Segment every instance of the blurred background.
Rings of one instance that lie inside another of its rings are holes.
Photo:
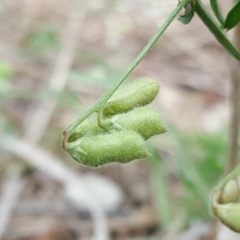
[[[129,81],[142,76],[147,76],[158,80],[161,86],[161,91],[152,105],[160,111],[169,129],[168,133],[148,140],[152,155],[151,159],[123,164],[111,164],[95,169],[84,166],[74,161],[61,147],[62,132],[73,121],[91,107],[106,90],[110,87],[163,23],[176,6],[178,0],[133,0],[95,0],[91,1],[77,0],[1,0],[0,7],[0,240],[83,240],[132,239],[195,240],[228,240],[239,239],[238,235],[233,236],[212,217],[209,210],[210,191],[223,176],[227,162],[229,149],[229,121],[231,109],[230,99],[230,57],[196,16],[189,25],[183,25],[176,19],[151,51],[129,77]],[[233,6],[231,1],[221,1],[225,12]],[[208,8],[210,1],[203,1]]]

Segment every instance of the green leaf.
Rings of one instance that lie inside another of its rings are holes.
[[[220,9],[219,5],[217,0],[210,0],[211,7],[216,17],[222,26],[224,26],[225,21]]]
[[[227,15],[226,20],[224,26],[225,29],[229,30],[235,27],[240,21],[240,1],[238,1],[236,5],[231,9]]]
[[[189,1],[189,4],[188,2],[184,8],[185,8],[185,13],[178,18],[178,20],[182,23],[186,25],[186,24],[190,23],[190,22],[192,19],[194,15],[195,9],[195,4],[191,2],[191,4]]]

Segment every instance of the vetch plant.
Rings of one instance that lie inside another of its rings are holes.
[[[150,154],[146,146],[145,140],[153,136],[166,132],[167,129],[160,115],[156,110],[146,107],[156,96],[159,90],[159,85],[157,81],[147,78],[139,79],[124,87],[120,88],[121,85],[136,67],[148,53],[172,22],[180,13],[184,9],[184,13],[177,19],[184,24],[189,24],[196,13],[215,38],[228,53],[239,62],[240,60],[240,53],[231,41],[226,37],[225,30],[230,30],[236,26],[240,21],[240,1],[238,0],[235,5],[224,18],[217,0],[210,0],[210,4],[214,14],[215,18],[208,12],[201,0],[180,0],[175,9],[153,37],[110,89],[101,97],[97,103],[84,114],[71,124],[63,133],[62,145],[65,150],[69,152],[74,159],[83,164],[95,167],[111,162],[127,163],[135,159],[147,158]],[[212,196],[212,211],[221,221],[235,231],[240,232],[240,207],[238,186],[234,179],[240,174],[240,164],[214,188]],[[97,112],[97,116],[94,120],[90,116]]]
[[[143,141],[157,134],[165,133],[167,129],[164,124],[163,120],[158,112],[151,108],[145,106],[154,100],[159,90],[159,84],[157,81],[147,78],[141,78],[121,88],[115,92],[107,103],[105,108],[100,113],[101,115],[96,119],[87,119],[78,126],[69,137],[65,144],[65,148],[75,160],[85,165],[96,167],[112,162],[126,163],[136,159],[141,159],[150,156],[150,154],[147,149],[147,144]]]

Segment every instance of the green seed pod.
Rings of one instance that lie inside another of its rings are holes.
[[[155,80],[147,78],[141,78],[123,87],[118,89],[109,100],[106,105],[103,111],[103,115],[107,116],[111,116],[117,114],[127,112],[135,108],[136,107],[144,106],[148,104],[153,101],[158,93],[160,88],[159,83]]]
[[[150,154],[144,141],[140,135],[132,131],[121,131],[116,133],[94,136],[90,136],[84,137],[74,142],[66,144],[66,149],[75,160],[83,164],[88,166],[97,167],[112,162],[127,163],[133,160],[137,159],[141,159],[150,156]]]
[[[215,206],[215,210],[217,215],[222,223],[227,226],[231,229],[236,232],[240,232],[240,203],[229,203],[227,204],[219,204]]]
[[[219,202],[224,204],[228,203],[231,203],[238,202],[239,198],[239,196],[238,185],[236,181],[232,179],[226,185],[223,190],[219,200],[221,201]]]
[[[112,121],[114,125],[120,129],[128,130],[132,130],[138,133],[145,139],[147,139],[155,135],[161,134],[167,132],[167,128],[159,112],[154,109],[147,107],[142,107],[140,108],[134,109],[134,110],[125,114],[120,114],[113,117]]]
[[[75,130],[73,134],[69,137],[68,142],[72,142],[87,135],[90,136],[102,134],[109,132],[127,130],[131,130],[136,132],[140,134],[145,140],[155,135],[161,134],[167,132],[167,129],[161,116],[156,110],[148,107],[140,107],[142,108],[137,108],[127,113],[123,114],[119,114],[111,118],[105,118],[102,123],[104,130],[98,126],[96,120],[86,120]]]
[[[80,126],[76,128],[73,134],[68,138],[68,142],[71,142],[76,141],[76,140],[85,136],[97,135],[105,133],[105,131],[101,128],[98,125],[97,120],[93,119],[88,119],[86,120],[80,124]]]

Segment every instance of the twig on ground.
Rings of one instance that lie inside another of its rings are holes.
[[[20,172],[18,168],[17,170],[19,171],[12,172],[14,173],[9,176],[8,176],[6,180],[4,181],[2,191],[0,205],[0,238],[2,237],[4,233],[10,218],[12,210],[24,185],[24,181],[21,178],[21,170]]]

